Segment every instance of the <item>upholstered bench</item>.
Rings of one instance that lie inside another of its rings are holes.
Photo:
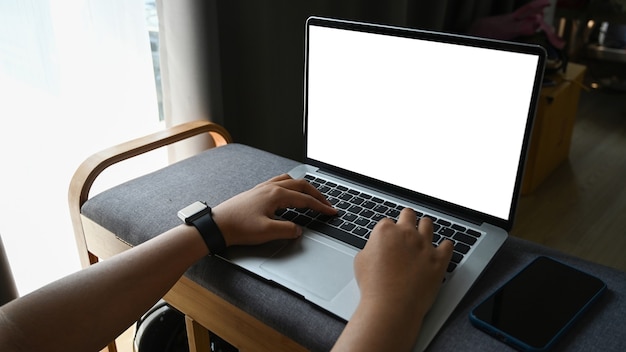
[[[118,158],[101,155],[78,171],[70,190],[70,205],[80,248],[85,265],[107,257],[143,242],[179,224],[176,211],[196,200],[204,200],[210,205],[215,205],[274,176],[288,171],[298,163],[245,145],[227,143],[231,137],[224,138],[220,146],[88,198],[88,190],[95,177],[108,165],[130,156],[182,139],[179,134],[193,135],[189,130],[205,124],[180,126],[166,137],[152,136],[149,147],[136,142],[109,151],[126,155]],[[247,273],[216,257],[206,257],[193,266],[164,299],[186,314],[188,331],[192,350],[208,351],[207,328],[242,350],[258,351],[329,350],[345,326],[344,321],[310,304],[284,290]],[[469,310],[538,255],[551,256],[597,276],[607,283],[609,289],[604,296],[565,337],[557,348],[567,350],[626,351],[626,339],[623,324],[626,313],[626,273],[571,257],[562,253],[511,236],[479,280],[457,308],[428,349],[435,351],[463,350],[494,351],[508,350],[507,346],[472,327],[468,319]]]

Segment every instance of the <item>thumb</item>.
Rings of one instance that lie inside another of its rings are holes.
[[[263,235],[263,241],[269,241],[281,239],[291,239],[300,237],[302,234],[302,228],[294,223],[290,221],[280,220],[269,220],[271,221]]]

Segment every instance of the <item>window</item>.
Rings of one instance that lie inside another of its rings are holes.
[[[146,22],[146,9],[151,1],[137,0],[80,0],[74,1],[14,0],[0,2],[0,85],[2,126],[0,130],[0,158],[2,174],[0,181],[0,230],[19,291],[22,295],[80,268],[68,210],[67,195],[70,179],[80,163],[90,155],[109,146],[150,133],[163,128],[159,113],[150,43]],[[102,189],[132,176],[125,171],[137,168],[145,171],[166,165],[167,157],[164,151],[139,160],[122,171],[110,170],[95,187]]]

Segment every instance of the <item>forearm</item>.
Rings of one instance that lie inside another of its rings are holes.
[[[25,350],[94,351],[100,349],[128,327],[167,292],[189,267],[208,252],[200,236],[193,227],[183,225],[169,231],[137,247],[60,280],[6,305],[1,309],[4,319],[0,319],[0,346],[7,342],[6,338],[17,339],[16,344]]]
[[[410,351],[416,341],[421,325],[422,319],[420,314],[410,313],[416,311],[400,304],[394,305],[384,305],[361,302],[333,348],[332,352],[347,351]]]
[[[160,298],[164,295],[190,266],[208,253],[207,246],[195,227],[182,225],[132,249],[58,281],[0,308],[0,351],[95,351],[104,346],[136,320]],[[304,180],[294,180],[286,174],[275,177],[213,208],[213,219],[218,224],[227,245],[253,245],[279,239],[291,239],[301,235],[301,229],[294,223],[274,219],[276,209],[287,207],[309,208],[331,216],[337,212],[312,185]]]

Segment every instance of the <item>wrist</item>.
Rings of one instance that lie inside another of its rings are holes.
[[[182,209],[178,212],[178,216],[188,225],[195,227],[203,240],[208,250],[210,255],[222,253],[226,248],[226,243],[220,229],[217,224],[213,219],[212,210],[206,203],[200,202],[196,202]]]
[[[364,313],[361,315],[370,321],[377,321],[377,331],[376,336],[389,336],[393,340],[384,342],[383,345],[390,346],[394,346],[392,350],[410,350],[415,343],[421,329],[423,319],[425,314],[419,309],[417,304],[406,304],[402,301],[390,300],[368,299],[360,301],[359,308]]]
[[[366,297],[361,299],[359,307],[363,306],[365,313],[375,318],[376,316],[388,323],[384,324],[392,329],[400,329],[407,328],[407,333],[414,332],[417,334],[427,310],[422,307],[418,299],[412,299],[408,300],[399,298],[390,299],[389,297]]]
[[[228,226],[228,217],[225,218],[223,212],[222,213],[218,207],[212,209],[212,217],[214,222],[220,230],[225,243],[226,247],[233,245],[232,240],[228,234],[232,232]]]

